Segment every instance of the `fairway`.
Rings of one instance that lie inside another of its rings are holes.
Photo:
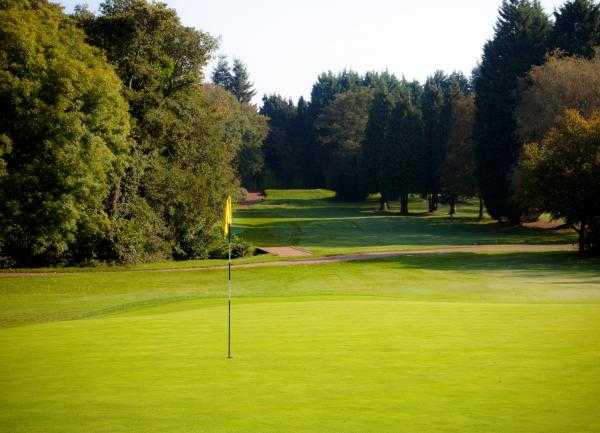
[[[575,241],[574,233],[570,231],[552,231],[521,227],[508,227],[497,224],[487,216],[481,220],[477,219],[478,207],[475,201],[459,204],[455,219],[446,215],[447,207],[442,207],[438,213],[431,215],[427,213],[426,201],[416,196],[410,198],[410,216],[400,216],[398,203],[392,203],[390,212],[378,212],[379,204],[376,196],[364,203],[348,203],[335,201],[330,190],[268,190],[268,199],[248,209],[241,209],[236,214],[236,224],[241,235],[257,245],[266,246],[290,245],[304,248],[316,255],[346,254],[369,251],[389,251],[439,246],[483,245],[498,244],[555,244]]]
[[[597,409],[600,398],[600,262],[596,259],[582,259],[569,252],[491,253],[414,254],[379,260],[308,265],[234,269],[233,360],[226,360],[226,273],[221,269],[194,270],[130,268],[73,269],[56,275],[8,274],[0,277],[0,432],[283,432],[524,432],[598,432],[600,425]],[[425,234],[432,220],[464,236],[463,244],[484,239],[495,232],[497,244],[565,242],[570,234],[514,228],[503,237],[489,221],[474,222],[466,209],[458,218],[387,215],[395,229],[409,234],[407,244],[395,233],[393,248],[413,248],[421,229]],[[291,201],[267,202],[239,212],[237,231],[257,229],[262,238],[279,216],[266,214],[268,207],[293,207],[310,218],[282,222],[275,233],[288,233],[290,224],[308,235],[297,243],[310,248],[311,233],[339,207],[350,220],[366,210],[348,203],[320,202],[309,192],[306,200],[292,196]],[[331,231],[331,249],[323,238],[315,254],[346,248],[369,251],[366,238],[348,239],[343,221],[339,230]],[[369,228],[384,240],[388,226],[382,221]],[[276,234],[270,241],[273,245],[285,245]],[[390,246],[374,241],[372,250]]]

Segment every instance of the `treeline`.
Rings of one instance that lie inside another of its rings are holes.
[[[144,0],[108,0],[101,4],[97,15],[79,7],[71,17],[64,14],[61,7],[42,0],[2,0],[0,6],[0,258],[10,263],[33,265],[96,261],[136,262],[169,258],[220,257],[225,251],[217,225],[226,194],[237,194],[240,177],[252,178],[255,168],[247,156],[263,143],[268,128],[266,118],[258,114],[257,109],[218,86],[203,84],[203,69],[218,45],[213,36],[182,25],[175,11],[160,3],[150,3]],[[243,254],[244,244],[235,250]]]
[[[263,185],[294,186],[325,186],[335,190],[341,199],[362,200],[370,193],[380,193],[382,210],[390,200],[400,200],[402,213],[408,213],[408,194],[419,194],[428,198],[430,212],[435,212],[441,199],[449,202],[451,214],[459,198],[480,196],[492,218],[513,224],[537,218],[543,211],[563,219],[580,233],[580,250],[591,252],[600,249],[600,168],[600,144],[594,134],[597,118],[600,71],[595,49],[600,43],[600,6],[591,0],[569,0],[554,13],[554,21],[547,15],[537,0],[504,0],[501,6],[493,37],[485,45],[481,62],[469,79],[460,73],[446,74],[437,71],[422,84],[406,81],[386,72],[362,75],[349,71],[322,74],[314,85],[309,104],[301,98],[296,104],[277,95],[264,97],[261,113],[269,117],[270,131],[264,144],[265,166]],[[569,138],[563,149],[574,152],[569,159],[560,160],[549,144]],[[568,134],[569,128],[579,128],[577,138]],[[577,155],[575,143],[581,143]]]

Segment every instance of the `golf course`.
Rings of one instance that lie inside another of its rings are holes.
[[[447,216],[444,205],[436,214],[426,214],[426,202],[411,196],[411,215],[402,217],[395,208],[379,213],[377,198],[361,203],[339,202],[326,190],[269,190],[264,201],[235,209],[232,230],[257,247],[295,247],[307,254],[300,257],[279,257],[268,254],[233,260],[232,359],[227,359],[227,274],[224,260],[171,261],[141,265],[21,269],[0,272],[0,428],[1,432],[262,432],[328,433],[439,432],[600,432],[600,260],[578,256],[572,245],[576,238],[571,230],[545,227],[507,227],[487,218],[477,220],[477,202],[459,204],[455,217]]]

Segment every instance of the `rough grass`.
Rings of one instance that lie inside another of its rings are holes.
[[[597,409],[600,398],[600,260],[582,259],[570,253],[455,254],[401,256],[393,259],[306,266],[241,269],[234,270],[233,337],[234,360],[226,360],[226,274],[222,269],[161,272],[137,268],[119,268],[51,275],[0,276],[0,432],[232,432],[265,433],[414,432],[567,433],[600,431]],[[389,226],[375,216],[363,221],[352,215],[355,205],[313,199],[313,194],[299,192],[270,194],[272,200],[312,215],[304,224],[300,218],[290,218],[297,226],[299,242],[306,244],[321,215],[325,221],[338,211],[369,232],[371,224],[380,224],[378,232],[404,230],[404,236],[419,236],[397,222],[406,218],[387,215]],[[484,231],[472,233],[465,220],[453,228],[457,243],[461,229],[468,239],[496,239],[500,243],[527,238],[543,243],[561,233],[502,231],[483,221]],[[359,235],[356,246],[343,238],[349,229],[336,231],[343,248],[364,248],[368,241]],[[263,212],[264,218],[278,220],[276,202],[247,210]],[[431,217],[417,217],[413,230],[425,230]],[[317,248],[330,249],[324,240]],[[444,229],[429,229],[432,236]]]

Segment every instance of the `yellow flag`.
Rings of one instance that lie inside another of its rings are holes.
[[[229,230],[230,226],[232,223],[232,205],[231,196],[228,195],[225,205],[223,217],[223,231],[225,236],[229,235]]]

